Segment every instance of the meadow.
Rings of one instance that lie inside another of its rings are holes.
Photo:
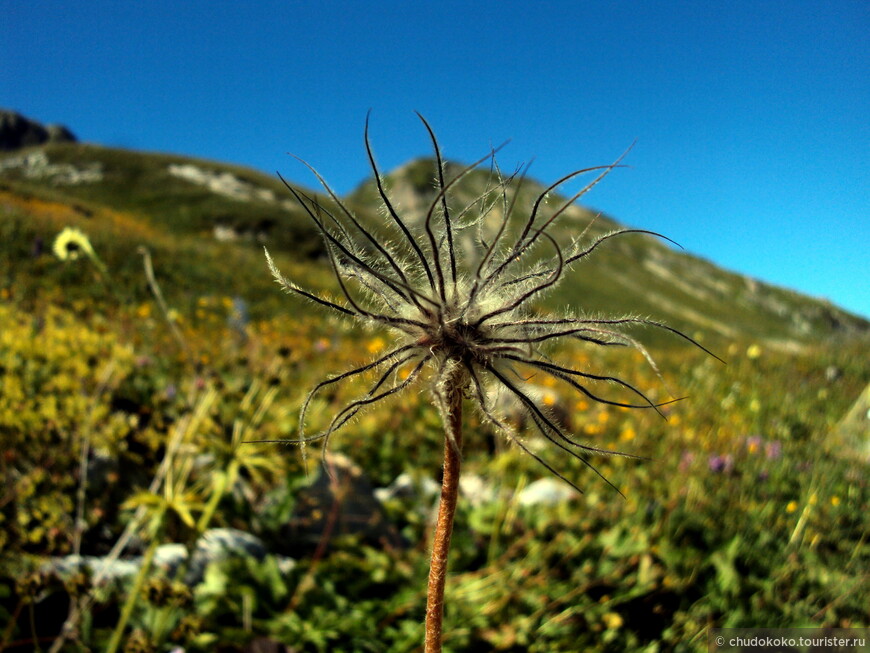
[[[306,391],[327,375],[366,363],[386,349],[387,334],[348,326],[275,287],[258,248],[167,235],[129,213],[0,190],[0,262],[0,478],[0,650],[253,651],[280,641],[287,651],[414,651],[422,640],[433,498],[424,491],[425,479],[438,481],[444,435],[429,394],[416,390],[364,413],[330,441],[328,457],[344,457],[371,487],[385,488],[407,473],[418,490],[394,495],[381,503],[392,541],[337,527],[345,495],[334,484],[331,505],[306,509],[322,530],[304,542],[290,526],[306,512],[299,498],[324,475],[321,450],[247,441],[293,438]],[[569,393],[542,376],[537,395],[582,440],[649,459],[601,458],[596,466],[624,495],[624,499],[583,466],[527,430],[527,446],[585,492],[560,501],[529,506],[520,501],[524,489],[551,474],[528,455],[504,441],[480,415],[467,410],[463,474],[482,482],[460,498],[446,598],[444,647],[449,651],[705,651],[711,627],[867,627],[870,601],[866,440],[838,426],[870,380],[866,338],[833,337],[790,349],[759,338],[710,338],[703,342],[727,362],[726,366],[692,346],[654,340],[660,378],[638,352],[577,345],[556,353],[576,367],[623,377],[655,401],[686,397],[655,412],[607,406]],[[201,535],[218,527],[252,533],[265,545],[265,555],[232,557],[210,564],[197,584],[184,582],[189,563],[171,573],[156,560],[159,545],[176,542],[192,554]],[[50,250],[56,235],[69,224],[86,230],[103,270],[84,257],[63,262]],[[275,254],[282,269],[321,288],[329,283],[323,261]],[[109,581],[99,571],[57,563],[75,556],[137,561],[131,572]],[[313,420],[322,420],[368,387],[361,380],[321,396],[312,407]],[[165,308],[146,272],[141,244],[146,242]]]

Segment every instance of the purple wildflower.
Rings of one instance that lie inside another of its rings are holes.
[[[733,467],[733,457],[729,454],[722,455],[714,454],[708,459],[708,465],[711,471],[718,473],[728,473]]]

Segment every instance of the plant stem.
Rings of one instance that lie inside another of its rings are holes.
[[[158,547],[160,543],[159,532],[162,528],[162,521],[165,515],[165,507],[160,507],[155,520],[160,525],[154,534],[151,542],[143,557],[139,571],[130,590],[126,601],[122,609],[121,614],[106,649],[106,653],[115,653],[119,648],[124,632],[138,600],[156,553]]]
[[[185,354],[189,354],[190,350],[175,321],[171,318],[169,310],[155,276],[152,262],[149,250],[143,246],[139,246],[138,251],[143,257],[145,272],[149,285],[158,303],[160,309],[170,328],[173,335],[178,342]]]
[[[461,460],[462,434],[462,384],[458,382],[448,382],[446,391],[445,440],[442,487],[437,520],[433,541],[428,585],[425,630],[425,653],[439,653],[442,649],[442,630],[444,606],[444,596],[450,543],[458,496]],[[459,381],[455,377],[450,381]]]

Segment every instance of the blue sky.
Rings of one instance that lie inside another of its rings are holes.
[[[84,141],[144,150],[175,152],[247,165],[313,186],[311,176],[285,153],[292,151],[313,163],[341,193],[351,190],[369,174],[361,139],[366,110],[372,109],[372,137],[381,168],[388,169],[428,152],[427,137],[413,113],[417,109],[432,122],[447,157],[469,163],[509,137],[512,141],[499,157],[504,169],[534,158],[530,175],[548,183],[571,169],[610,162],[635,140],[627,164],[586,196],[586,203],[626,223],[665,233],[690,251],[727,268],[823,298],[870,318],[870,277],[866,261],[870,239],[870,2],[857,1],[577,2],[167,2],[63,2],[0,0],[0,104],[41,121],[65,123]]]

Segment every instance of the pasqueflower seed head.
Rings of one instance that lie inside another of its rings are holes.
[[[625,330],[642,324],[666,330],[707,351],[691,338],[657,321],[630,316],[605,319],[571,315],[557,317],[535,310],[533,303],[569,276],[575,266],[611,238],[632,234],[662,235],[640,229],[621,229],[584,240],[586,231],[561,244],[554,232],[566,209],[620,164],[621,157],[611,164],[572,171],[541,191],[529,207],[516,206],[525,171],[503,176],[494,159],[499,148],[450,177],[430,123],[418,114],[434,146],[436,195],[421,218],[402,217],[388,194],[370,145],[367,117],[364,135],[365,148],[392,241],[383,237],[384,224],[376,228],[357,217],[314,168],[300,159],[317,178],[331,200],[328,206],[282,180],[319,231],[342,298],[335,301],[301,287],[282,274],[266,250],[267,263],[276,281],[288,292],[299,295],[334,313],[383,327],[393,335],[392,347],[371,362],[323,380],[312,388],[301,407],[298,439],[282,441],[303,444],[320,441],[325,448],[331,436],[365,408],[397,394],[420,382],[427,383],[446,421],[449,385],[459,383],[485,420],[551,472],[581,490],[530,448],[497,409],[496,396],[505,395],[526,414],[539,432],[556,447],[580,460],[603,479],[589,458],[600,453],[637,457],[584,444],[567,431],[527,386],[529,372],[544,375],[593,401],[616,406],[659,410],[665,403],[656,403],[631,384],[607,373],[593,374],[553,360],[547,354],[558,341],[576,340],[600,346],[625,345],[638,349],[652,362],[643,346]],[[306,431],[306,417],[313,398],[324,389],[356,377],[370,378],[367,391],[338,410],[326,428],[314,434]],[[457,210],[454,196],[458,183],[487,160],[491,160],[491,184],[477,197]],[[567,182],[583,175],[593,175],[589,183],[554,209],[547,206],[548,195]],[[612,399],[594,388],[604,382],[617,385],[635,401]]]

